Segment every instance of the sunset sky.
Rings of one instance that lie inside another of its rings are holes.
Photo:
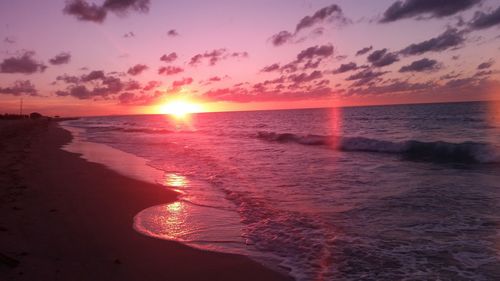
[[[174,99],[184,99],[201,104],[203,111],[273,109],[290,108],[500,99],[500,3],[494,0],[402,0],[380,0],[308,1],[304,0],[208,1],[108,0],[82,1],[0,0],[0,112],[17,113],[21,96],[27,111],[38,111],[44,114],[70,116],[145,113],[159,113],[162,105]]]

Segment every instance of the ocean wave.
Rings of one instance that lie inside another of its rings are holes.
[[[346,137],[315,135],[298,135],[290,133],[258,132],[256,137],[266,141],[284,143],[294,143],[304,145],[313,145],[328,146],[334,149],[344,151],[382,153],[396,154],[401,155],[404,159],[420,161],[439,162],[474,163],[500,163],[500,156],[497,148],[492,145],[486,143],[472,142],[453,143],[441,141],[426,142],[414,140],[410,140],[399,142],[395,142],[359,137]]]

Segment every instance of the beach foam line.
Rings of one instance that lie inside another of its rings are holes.
[[[73,138],[70,143],[62,147],[63,150],[74,153],[80,154],[82,158],[90,162],[101,164],[122,175],[146,182],[157,184],[163,177],[164,172],[149,166],[147,160],[138,156],[114,148],[108,145],[89,141],[84,137],[85,129],[69,126],[62,122],[61,126],[72,134]]]

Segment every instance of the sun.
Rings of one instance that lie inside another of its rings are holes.
[[[191,102],[183,100],[175,100],[168,102],[160,106],[159,111],[162,114],[166,114],[173,115],[173,116],[181,118],[186,116],[187,115],[192,113],[196,113],[201,111],[201,106],[198,104]]]

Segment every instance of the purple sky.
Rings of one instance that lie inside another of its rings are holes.
[[[437,5],[431,0],[374,1],[368,0],[322,1],[263,0],[255,1],[190,1],[122,0],[70,1],[0,0],[0,112],[16,112],[21,96],[29,109],[48,114],[75,115],[142,113],[155,112],[156,106],[181,96],[204,104],[204,110],[237,110],[421,102],[431,102],[499,99],[500,6],[497,0],[449,0]],[[357,53],[365,47],[366,52]]]

